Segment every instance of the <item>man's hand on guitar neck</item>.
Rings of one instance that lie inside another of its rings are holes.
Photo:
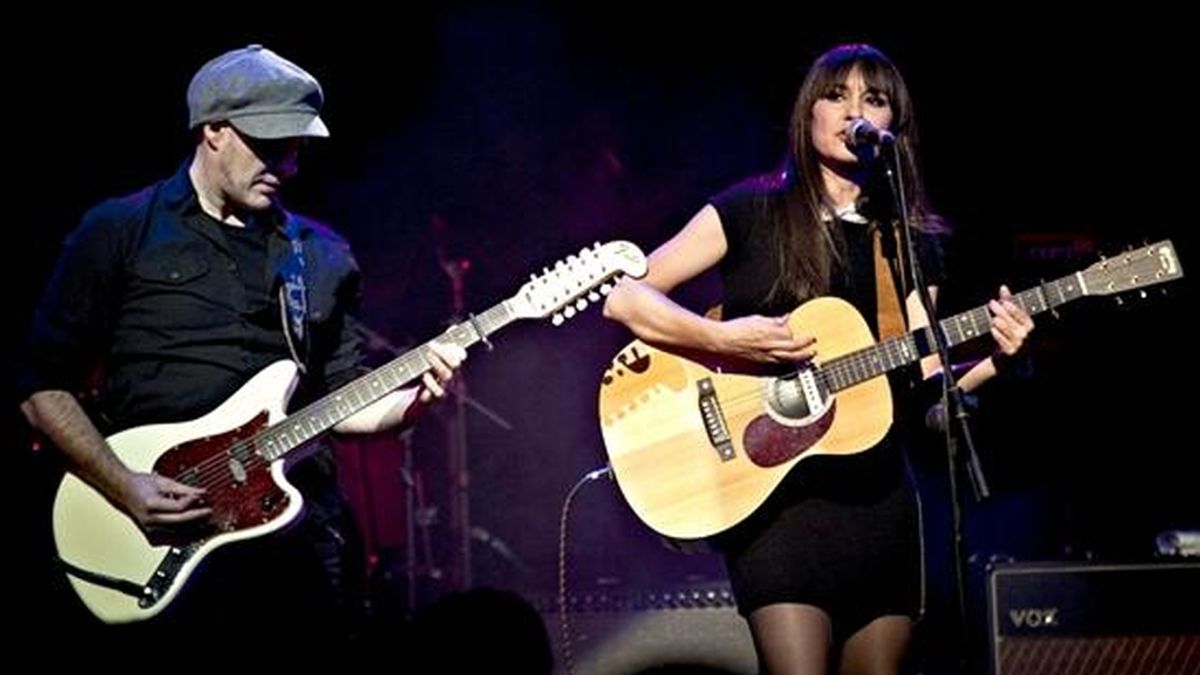
[[[418,399],[421,404],[429,403],[435,399],[440,399],[444,398],[456,371],[466,358],[466,351],[461,347],[448,343],[435,342],[429,343],[426,357],[431,369],[422,376]]]
[[[341,433],[371,433],[394,427],[399,424],[412,425],[434,401],[444,399],[449,391],[455,373],[466,357],[466,351],[457,345],[435,341],[422,348],[429,370],[424,373],[417,384],[395,391],[335,426],[334,430]]]

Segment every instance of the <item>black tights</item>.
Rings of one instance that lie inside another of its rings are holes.
[[[906,616],[886,616],[878,618],[851,635],[841,646],[840,654],[834,654],[830,617],[822,610],[812,605],[781,603],[766,606],[754,611],[750,617],[750,624],[763,673],[770,675],[829,675],[832,664],[837,664],[837,675],[900,675],[912,630],[912,621]]]

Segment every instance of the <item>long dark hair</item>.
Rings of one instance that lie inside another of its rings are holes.
[[[892,111],[891,132],[895,135],[905,182],[905,197],[912,222],[918,227],[933,230],[942,228],[928,208],[916,159],[917,132],[912,103],[906,84],[893,63],[877,48],[864,44],[847,44],[835,47],[818,57],[809,70],[798,92],[791,116],[788,153],[782,170],[776,174],[775,184],[784,192],[784,207],[776,209],[769,217],[775,221],[771,230],[775,248],[781,262],[781,273],[771,292],[772,300],[787,293],[800,301],[828,293],[831,275],[842,263],[842,238],[840,228],[827,226],[826,217],[833,209],[825,192],[817,151],[813,144],[811,131],[813,107],[818,100],[843,83],[851,71],[858,68],[868,88],[878,90],[886,96]]]

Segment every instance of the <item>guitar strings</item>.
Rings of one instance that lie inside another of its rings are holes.
[[[422,345],[374,371],[323,397],[285,420],[299,421],[300,428],[292,432],[300,436],[309,436],[303,441],[292,446],[297,447],[324,433],[327,428],[315,433],[303,428],[305,422],[321,416],[320,409],[327,408],[337,409],[338,404],[333,402],[340,397],[359,409],[369,406],[387,394],[415,380],[429,370],[429,366],[420,352],[427,345]],[[240,461],[244,469],[253,470],[271,463],[257,450],[268,440],[268,435],[283,430],[284,420],[275,425],[263,428],[252,435],[197,461],[171,477],[187,484],[196,483],[195,487],[214,488],[224,483],[229,460],[250,451],[248,458]],[[502,303],[477,316],[476,320],[485,326],[499,327],[510,317],[510,310]],[[475,331],[467,332],[468,323],[461,323],[447,329],[443,335],[468,345],[475,341]],[[389,374],[401,384],[391,386],[383,379]],[[414,359],[424,367],[411,374]],[[377,396],[380,380],[385,386],[385,391]],[[180,479],[188,473],[194,474],[186,480]]]
[[[866,349],[839,357],[814,369],[814,374],[831,394],[836,393],[830,384],[842,381],[853,382],[847,387],[839,387],[837,392],[884,375],[895,366],[879,370],[879,353],[892,351],[891,356],[899,366],[915,362],[895,353],[902,341],[913,342],[912,334],[883,342]],[[201,460],[174,477],[178,479],[184,474],[192,473],[197,487],[216,487],[222,482],[221,473],[226,470],[228,458],[252,449],[247,459],[241,460],[245,469],[253,470],[262,465],[269,466],[270,462],[257,451],[257,446],[280,425],[263,428],[249,438],[240,440],[222,451]],[[1039,287],[1013,294],[1013,301],[1026,312],[1039,313],[1052,305],[1044,297],[1044,286],[1057,286],[1075,279],[1072,274]],[[972,328],[966,333],[967,337],[984,334],[977,326],[984,321],[990,330],[990,314],[984,305],[939,322],[945,327],[970,320]],[[1132,283],[1134,287],[1145,285],[1138,282],[1141,276],[1149,277],[1159,271],[1159,266],[1152,254],[1141,258],[1135,257],[1124,262],[1123,266],[1131,268]],[[765,386],[750,393],[732,396],[721,401],[723,407],[739,410],[765,405]],[[313,407],[332,399],[333,393],[315,403]],[[1095,274],[1089,270],[1083,270],[1083,275]],[[915,349],[915,343],[906,346]]]
[[[303,442],[293,444],[294,448],[324,433],[325,429],[316,433],[304,428],[303,422],[321,418],[320,409],[337,408],[336,399],[345,398],[351,405],[362,409],[376,402],[385,395],[404,386],[426,372],[428,367],[413,375],[391,374],[400,384],[394,387],[387,387],[385,392],[377,396],[378,384],[386,374],[382,371],[408,371],[416,354],[414,350],[369,374],[321,398],[278,424],[261,429],[248,438],[243,439],[185,468],[172,478],[176,478],[195,471],[195,480],[209,486],[216,486],[209,481],[213,476],[227,470],[228,460],[251,450],[247,459],[241,461],[246,468],[256,468],[256,461],[270,464],[257,449],[269,439],[269,434],[281,432],[287,419],[301,427],[292,432],[300,436],[309,436]],[[216,484],[223,481],[219,477]]]
[[[896,367],[913,363],[918,359],[909,359],[900,350],[903,343],[913,353],[917,352],[914,338],[912,334],[882,342],[865,349],[838,357],[815,368],[815,374],[830,395],[884,375]],[[1034,288],[1027,289],[1012,296],[1012,301],[1028,313],[1037,314],[1065,302],[1076,277],[1072,274]],[[961,341],[983,335],[991,330],[991,314],[985,305],[939,321],[944,333],[956,330]],[[1156,283],[1162,267],[1152,253],[1140,257],[1136,256],[1110,263],[1126,270],[1128,278],[1123,280],[1131,289]],[[729,409],[744,410],[748,407],[765,406],[767,386],[762,386],[750,392],[721,399],[722,406]],[[1055,290],[1061,300],[1055,304],[1046,294],[1047,287]],[[1084,270],[1079,273],[1087,277],[1096,275],[1096,271]],[[883,358],[887,367],[879,369],[881,352]],[[830,385],[847,381],[847,386],[836,387]],[[1110,276],[1114,271],[1105,269]],[[1084,290],[1076,289],[1072,294]]]

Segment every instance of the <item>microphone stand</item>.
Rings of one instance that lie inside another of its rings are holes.
[[[449,465],[451,496],[451,527],[455,544],[452,582],[463,591],[472,586],[472,537],[474,531],[487,532],[481,528],[472,528],[470,520],[469,477],[469,462],[467,438],[466,406],[470,405],[506,431],[514,427],[502,417],[468,396],[465,378],[461,376],[451,381],[448,390],[454,396],[454,407],[449,430]],[[440,241],[437,247],[438,262],[451,281],[453,313],[451,320],[455,324],[465,318],[464,295],[465,278],[471,266],[470,260],[465,258],[452,258],[445,255],[444,247]]]
[[[895,141],[880,144],[879,152],[900,226],[899,230],[909,279],[921,302],[929,322],[929,327],[925,332],[940,358],[942,366],[942,401],[947,417],[945,433],[952,529],[958,638],[956,642],[958,664],[961,672],[967,672],[970,633],[967,629],[966,582],[967,576],[962,502],[958,481],[960,460],[957,430],[966,449],[965,469],[971,483],[975,500],[980,501],[991,494],[978,459],[969,421],[969,412],[949,358],[949,350],[924,278],[911,232],[912,227],[905,196],[899,145]],[[901,297],[901,308],[905,299]]]
[[[414,611],[417,601],[417,578],[419,573],[434,581],[442,579],[443,571],[433,563],[432,548],[430,544],[429,529],[434,522],[434,510],[426,505],[421,479],[413,463],[413,449],[411,445],[411,429],[406,429],[397,434],[404,446],[403,463],[399,470],[404,492],[405,526],[405,613]],[[366,348],[370,351],[385,351],[397,357],[408,351],[390,342],[387,338],[360,321],[356,320],[353,328],[367,341]],[[424,563],[418,562],[418,528],[420,532],[420,552]]]
[[[454,585],[461,590],[469,589],[472,582],[468,451],[467,446],[467,433],[463,397],[467,395],[463,376],[454,380],[448,387],[454,394],[454,405],[448,437],[451,501],[450,508],[451,528],[456,546],[453,557]],[[451,280],[453,310],[451,321],[455,324],[464,318],[464,287],[465,277],[470,268],[469,260],[445,258],[441,246],[438,250],[439,263]]]
[[[405,495],[406,521],[406,597],[409,612],[416,606],[417,576],[419,569],[432,581],[441,581],[445,576],[441,568],[434,565],[429,530],[435,519],[435,509],[427,507],[421,480],[413,464],[412,447],[406,447],[401,472]],[[455,502],[467,499],[465,468],[465,406],[469,406],[506,431],[511,431],[514,427],[505,418],[467,394],[466,389],[455,382],[447,390],[454,397],[456,406],[451,466],[451,499]],[[354,327],[367,341],[368,349],[382,350],[401,357],[407,351],[390,342],[387,338],[360,321],[355,321]],[[457,543],[460,534],[464,537],[468,557],[472,529],[466,520],[467,512],[452,508],[452,525]],[[462,316],[461,280],[454,284],[456,316]],[[460,565],[465,561],[467,572],[463,577],[469,583],[469,557],[463,558],[459,552],[455,557]],[[420,530],[420,548],[425,564],[419,564],[417,559],[418,529]],[[456,461],[461,453],[464,476],[458,477]],[[464,261],[453,261],[464,270],[470,266]],[[402,434],[409,434],[412,430],[405,430]]]

